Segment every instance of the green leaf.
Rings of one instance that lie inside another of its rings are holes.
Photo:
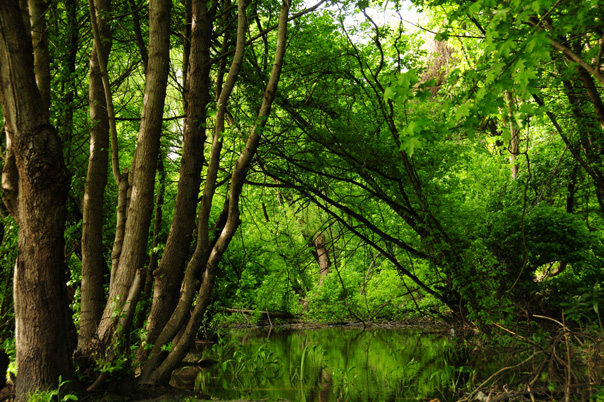
[[[435,35],[435,40],[438,41],[447,41],[450,37],[450,33],[447,31],[442,31],[444,32],[440,32]]]
[[[403,143],[401,145],[401,149],[409,154],[410,158],[413,155],[415,148],[421,148],[422,144],[420,140],[421,137],[413,136],[415,137],[404,137]]]
[[[511,140],[511,135],[510,131],[508,127],[504,127],[502,130],[502,134],[501,134],[503,139],[508,142]]]
[[[394,98],[395,93],[391,87],[387,87],[384,92],[384,101],[387,101]]]
[[[456,113],[456,119],[459,121],[466,117],[470,115],[471,104],[468,101],[457,108]]]

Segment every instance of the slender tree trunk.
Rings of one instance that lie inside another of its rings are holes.
[[[511,178],[516,179],[518,175],[518,171],[519,167],[517,161],[517,157],[519,153],[519,146],[520,142],[519,131],[514,122],[515,99],[513,93],[510,91],[505,91],[505,95],[507,104],[507,123],[509,127],[510,133],[509,157],[511,168]]]
[[[324,234],[320,233],[315,237],[314,244],[316,252],[316,256],[318,264],[320,269],[319,274],[320,272],[319,286],[321,286],[323,282],[329,273],[331,264],[329,257],[328,251],[326,245],[326,238]]]
[[[102,344],[106,344],[114,333],[117,322],[112,318],[125,307],[137,271],[143,268],[153,206],[153,197],[156,167],[162,128],[162,122],[169,66],[170,31],[169,27],[171,4],[171,0],[151,0],[150,5],[149,60],[147,69],[144,101],[133,175],[132,190],[126,219],[124,240],[118,266],[110,285],[109,300],[104,311],[97,333],[98,337]]]
[[[32,41],[34,52],[34,68],[37,84],[42,98],[42,102],[45,112],[48,113],[51,97],[51,87],[50,58],[48,44],[48,34],[45,15],[48,5],[45,0],[28,0]]]
[[[262,131],[266,125],[276,93],[284,58],[287,33],[287,22],[290,3],[286,0],[282,3],[279,21],[277,47],[271,76],[264,92],[264,98],[256,122],[241,154],[235,163],[231,177],[231,183],[228,202],[225,206],[226,220],[222,229],[216,239],[204,265],[205,269],[193,312],[184,329],[170,352],[162,362],[157,366],[160,346],[172,341],[184,322],[179,320],[178,315],[185,316],[186,310],[190,308],[190,302],[185,304],[182,297],[173,315],[162,332],[151,353],[151,359],[146,366],[140,379],[141,383],[155,383],[165,380],[174,367],[181,361],[193,343],[211,299],[212,290],[220,259],[228,246],[240,223],[239,214],[239,201],[246,175],[259,144]],[[218,159],[220,137],[224,129],[224,115],[226,111],[226,103],[238,74],[243,53],[243,44],[245,37],[245,6],[242,1],[238,6],[239,15],[237,33],[237,45],[232,65],[219,98],[214,141],[208,176],[209,182],[214,159]],[[207,240],[208,230],[198,232],[198,247],[187,269],[187,277],[192,282],[185,280],[185,287],[190,288],[196,276],[189,277],[190,273],[198,268],[201,261],[195,259],[201,246],[203,250],[199,254],[202,259],[207,250]],[[207,220],[206,211],[201,216],[207,198],[204,190],[204,198],[200,212],[200,221]],[[218,155],[214,152],[218,148]],[[212,180],[215,184],[215,175]],[[200,225],[198,230],[204,228]]]
[[[64,95],[61,100],[67,107],[61,120],[62,124],[60,129],[60,133],[65,149],[65,162],[69,167],[72,156],[72,144],[74,129],[73,125],[74,107],[73,103],[76,95],[76,81],[75,77],[78,47],[79,33],[79,28],[77,20],[77,0],[65,0],[66,20],[69,26],[68,43],[69,43],[67,59],[64,68],[68,70],[68,75],[63,82],[61,91]]]
[[[161,262],[155,276],[155,284],[153,304],[149,320],[147,340],[150,344],[154,343],[177,305],[184,275],[184,270],[190,251],[188,246],[191,242],[195,225],[196,209],[201,180],[200,176],[204,161],[204,144],[206,137],[206,129],[207,105],[211,102],[210,91],[210,53],[213,13],[213,6],[210,10],[205,0],[194,0],[193,5],[189,62],[185,104],[187,105],[178,191],[169,235]]]
[[[69,335],[71,319],[66,290],[64,251],[65,202],[69,187],[69,178],[63,162],[61,142],[55,130],[49,123],[46,110],[35,80],[33,53],[31,38],[25,29],[18,0],[5,0],[0,3],[0,71],[3,111],[18,173],[18,203],[17,214],[13,215],[19,225],[18,257],[14,277],[14,296],[18,374],[16,389],[16,400],[25,401],[29,393],[36,389],[47,389],[57,387],[59,375],[64,379],[72,379],[71,353],[73,349],[73,343]]]
[[[189,60],[192,36],[191,34],[193,22],[192,17],[193,10],[192,4],[192,0],[184,0],[185,18],[185,26],[182,38],[183,48],[183,64],[182,71],[183,79],[182,86],[184,91],[183,96],[183,109],[186,113],[188,110],[189,88],[188,78],[189,64]]]
[[[148,52],[142,35],[139,17],[139,12],[137,9],[136,4],[134,0],[128,0],[129,5],[132,13],[132,19],[134,27],[134,32],[136,39],[136,43],[139,49],[145,72],[146,72],[148,64]]]
[[[149,312],[151,303],[148,303],[148,299],[151,297],[154,283],[153,277],[158,267],[159,254],[155,249],[159,244],[165,242],[164,236],[161,233],[166,184],[166,174],[163,157],[158,158],[157,171],[159,175],[158,182],[158,190],[156,195],[154,217],[153,221],[152,248],[146,273],[141,297],[144,304],[138,311],[134,325],[134,329],[142,328]],[[140,350],[145,348],[140,348]]]
[[[111,266],[110,283],[113,283],[117,272],[125,235],[125,230],[129,197],[131,172],[126,169],[123,173],[120,172],[119,161],[119,153],[117,141],[117,132],[111,87],[107,67],[107,56],[108,52],[103,51],[105,47],[97,19],[97,14],[94,0],[88,0],[89,7],[90,21],[95,45],[92,49],[96,50],[95,54],[103,85],[109,127],[111,146],[111,164],[113,177],[115,182],[118,187],[118,200],[115,235],[111,256]],[[136,152],[132,162],[134,166],[136,158]]]
[[[101,70],[97,55],[98,50],[95,43],[91,52],[89,67],[89,81],[90,117],[91,121],[89,162],[85,188],[83,209],[82,250],[81,313],[78,341],[78,349],[84,349],[95,334],[105,305],[104,282],[104,273],[107,269],[103,251],[102,235],[103,227],[103,204],[105,188],[107,181],[109,138],[109,123]],[[106,61],[110,50],[111,42],[111,33],[106,20],[97,16],[97,23],[103,45],[101,51]],[[110,0],[95,0],[95,8],[102,14],[110,10]]]

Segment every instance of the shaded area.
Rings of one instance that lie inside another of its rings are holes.
[[[482,359],[479,351],[469,355],[465,353],[462,340],[451,337],[450,331],[431,331],[424,329],[399,328],[395,329],[375,328],[366,329],[333,327],[321,329],[233,330],[210,349],[203,350],[192,359],[217,363],[210,367],[200,367],[195,363],[177,370],[173,373],[171,382],[173,386],[190,389],[202,394],[221,399],[244,399],[255,400],[281,398],[298,401],[391,401],[409,398],[434,398],[447,399],[455,392],[466,387],[473,371],[492,372],[499,363],[496,359]],[[484,367],[487,360],[490,367]]]

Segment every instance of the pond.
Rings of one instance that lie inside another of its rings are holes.
[[[201,360],[200,364],[181,368],[173,373],[172,385],[195,390],[195,392],[221,399],[280,399],[310,402],[321,401],[393,401],[438,399],[444,401],[464,388],[475,371],[491,369],[480,366],[487,360],[468,352],[460,338],[452,337],[449,330],[438,331],[418,328],[349,328],[336,327],[318,329],[234,330],[210,348],[201,351],[195,358]]]

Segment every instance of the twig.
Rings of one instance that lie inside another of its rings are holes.
[[[491,322],[492,324],[505,331],[512,335],[517,337],[521,339],[525,342],[534,346],[543,351],[543,349],[541,346],[534,342],[510,330],[492,321]]]
[[[546,319],[554,322],[558,324],[566,331],[568,331],[568,329],[564,324],[557,320],[553,318],[545,316],[534,314],[533,313],[533,317],[538,318]]]
[[[565,402],[569,402],[570,394],[571,361],[570,360],[570,351],[568,331],[567,332],[566,327],[567,326],[563,325],[564,331],[564,335],[566,347],[567,355],[567,368],[566,377],[565,398]],[[562,311],[562,319],[564,324],[564,311]]]
[[[488,379],[483,382],[473,391],[465,398],[458,400],[461,401],[471,401],[474,395],[482,388],[494,378],[500,374],[506,371],[515,369],[521,367],[527,363],[537,355],[537,352],[533,352],[531,356],[523,361],[513,366],[505,367],[492,374]]]

